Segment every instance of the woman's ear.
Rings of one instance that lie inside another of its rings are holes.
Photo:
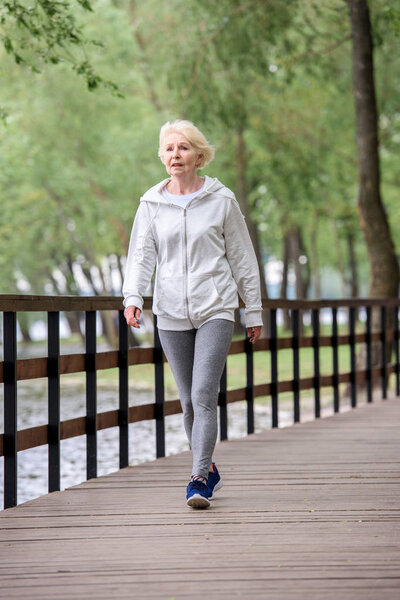
[[[203,159],[203,154],[199,154],[197,159],[196,161],[196,165],[197,167],[200,166]]]

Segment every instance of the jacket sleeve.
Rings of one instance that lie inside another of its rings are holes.
[[[152,221],[150,217],[150,211],[146,204],[141,202],[136,213],[130,238],[126,269],[122,291],[124,298],[123,303],[126,309],[129,306],[136,306],[142,310],[143,304],[143,297],[150,283],[155,267],[157,256],[157,250],[151,227]]]
[[[245,220],[238,203],[236,199],[232,197],[225,217],[224,230],[226,253],[227,258],[231,268],[233,276],[237,285],[239,294],[245,305],[245,321],[246,327],[258,326],[262,326],[262,305],[260,287],[260,279],[258,263]]]

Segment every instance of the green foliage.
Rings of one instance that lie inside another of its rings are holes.
[[[32,293],[52,292],[52,277],[62,279],[72,294],[82,291],[82,279],[75,272],[100,269],[109,255],[125,256],[133,217],[142,192],[166,175],[157,153],[159,127],[168,119],[186,117],[199,124],[216,148],[216,158],[205,171],[236,190],[238,176],[237,147],[239,126],[243,129],[247,194],[251,216],[257,224],[264,256],[282,257],[282,236],[293,224],[300,226],[309,263],[348,276],[348,234],[354,235],[359,273],[365,283],[368,277],[368,262],[356,210],[357,175],[352,88],[350,31],[347,4],[340,0],[298,2],[235,0],[193,2],[149,0],[145,3],[95,0],[88,5],[56,4],[60,13],[74,15],[64,26],[84,41],[81,60],[67,58],[80,44],[58,44],[54,32],[51,51],[44,41],[20,32],[20,27],[9,28],[1,55],[3,85],[0,92],[0,104],[9,117],[0,131],[0,193],[2,200],[0,215],[0,293],[13,293],[24,280]],[[396,2],[372,1],[371,9],[376,41],[375,70],[380,120],[382,191],[399,254],[400,220],[398,205],[400,129],[398,94],[400,60]],[[70,65],[87,81],[96,94],[89,94],[78,81]],[[25,39],[23,62],[17,64],[13,51],[23,52],[15,40]],[[59,52],[62,57],[56,68],[51,68],[50,52]],[[119,81],[109,94],[104,82]],[[311,242],[312,236],[317,245],[315,257]],[[90,47],[90,60],[84,53]],[[100,37],[101,45],[92,42]]]
[[[102,47],[102,40],[87,38],[84,34],[84,28],[82,24],[78,23],[74,13],[79,7],[85,12],[93,12],[91,4],[86,0],[75,0],[76,6],[71,6],[71,3],[57,0],[38,0],[34,3],[21,0],[3,0],[0,4],[0,38],[7,53],[12,56],[17,64],[28,68],[37,74],[43,70],[43,65],[48,64],[70,63],[74,71],[86,80],[88,90],[92,91],[101,84],[113,92],[118,94],[119,87],[113,82],[102,78],[96,71],[87,57],[87,47],[92,45]]]
[[[397,0],[374,0],[369,2],[373,32],[374,43],[375,47],[385,45],[389,40],[393,40],[393,38],[400,38],[400,6]]]

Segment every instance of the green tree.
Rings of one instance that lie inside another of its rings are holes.
[[[93,46],[91,53],[96,70],[121,82],[122,100],[101,89],[95,94],[87,94],[66,63],[34,74],[2,51],[4,83],[0,91],[0,101],[13,115],[0,131],[0,193],[3,201],[0,217],[0,277],[2,293],[9,293],[23,285],[35,293],[69,290],[67,293],[121,293],[111,286],[110,272],[123,272],[127,243],[136,207],[142,192],[166,175],[156,155],[159,127],[167,118],[188,117],[200,125],[217,148],[216,158],[205,172],[217,176],[237,193],[258,234],[261,262],[269,256],[283,258],[285,235],[296,228],[307,263],[299,268],[304,293],[323,294],[324,270],[341,274],[343,294],[349,294],[356,269],[362,291],[369,269],[366,248],[357,217],[357,176],[352,89],[350,25],[347,6],[342,0],[300,3],[268,2],[205,2],[203,8],[192,2],[150,0],[146,3],[96,0],[84,23],[87,36],[102,38],[108,51]],[[400,218],[396,209],[397,200],[400,123],[396,86],[400,70],[396,38],[381,2],[374,3],[372,14],[373,31],[382,38],[375,50],[383,170],[382,187],[394,240],[399,252]]]
[[[371,268],[370,297],[397,297],[399,289],[400,271],[388,220],[381,196],[380,169],[378,135],[378,114],[376,100],[373,63],[373,44],[368,4],[366,0],[348,0],[353,42],[353,69],[358,169],[359,174],[358,201],[360,223],[365,237]]]
[[[84,78],[89,90],[93,90],[101,85],[109,89],[114,93],[120,94],[118,86],[112,81],[104,79],[95,69],[88,55],[88,47],[93,46],[104,46],[101,40],[87,37],[84,32],[84,13],[93,11],[92,4],[87,0],[74,0],[73,4],[59,0],[38,0],[33,3],[22,0],[1,0],[0,5],[0,39],[7,53],[14,59],[17,64],[39,73],[43,70],[44,65],[55,65],[61,63],[68,63],[76,73]],[[3,109],[1,117],[7,116]],[[78,19],[75,13],[79,13]]]

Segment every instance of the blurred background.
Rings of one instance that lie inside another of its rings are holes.
[[[34,34],[3,6],[0,105],[4,122],[0,123],[0,293],[120,295],[131,226],[141,194],[166,175],[157,153],[159,128],[167,120],[186,117],[199,125],[216,149],[216,159],[202,172],[216,177],[236,192],[256,246],[267,297],[327,298],[369,295],[370,262],[357,208],[358,181],[351,22],[348,3],[342,0],[178,1],[96,0],[70,3],[69,12],[52,23],[42,10],[36,17]],[[382,197],[396,254],[400,252],[399,168],[400,138],[400,10],[397,1],[369,0],[373,52],[378,115]],[[35,334],[34,322],[18,321],[24,340]],[[74,332],[80,327],[71,320],[64,325]],[[75,38],[67,26],[74,19]]]
[[[271,298],[336,298],[397,295],[400,246],[399,172],[400,140],[400,7],[397,0],[358,2],[338,0],[145,0],[74,0],[64,5],[42,0],[32,5],[28,2],[0,3],[1,71],[0,106],[0,294],[93,295],[120,295],[131,228],[141,194],[167,175],[157,155],[159,129],[165,121],[180,118],[192,119],[216,148],[216,159],[202,172],[218,178],[236,193],[253,239],[263,279],[263,296]],[[18,357],[42,355],[46,336],[46,313],[18,313]],[[83,313],[62,314],[62,353],[82,347],[84,332]],[[32,425],[29,414],[46,412],[46,385],[38,382],[26,389],[27,408],[22,426]],[[109,311],[99,316],[99,349],[116,346],[117,319]],[[70,405],[73,414],[84,410],[84,376],[71,378]],[[99,390],[104,383],[106,409],[115,401],[116,373],[99,374]],[[131,340],[131,345],[152,344],[152,314],[145,315],[144,329]],[[135,377],[135,402],[140,402],[140,389],[147,391],[154,377],[142,369]],[[354,11],[357,4],[369,9],[369,21],[362,21]],[[373,63],[361,59],[370,41]],[[170,393],[170,398],[177,394],[169,373]],[[266,381],[261,361],[258,380]],[[23,403],[25,384],[18,383]],[[279,325],[286,326],[282,312]],[[26,463],[31,476],[33,463]]]

